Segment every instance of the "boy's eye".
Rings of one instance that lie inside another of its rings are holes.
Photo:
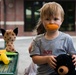
[[[49,21],[51,19],[47,18],[45,20]]]
[[[54,18],[54,20],[58,20],[58,18]]]

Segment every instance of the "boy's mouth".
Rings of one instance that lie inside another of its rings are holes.
[[[55,24],[47,24],[49,25],[45,25],[46,29],[52,31],[57,30],[59,27],[59,25]]]

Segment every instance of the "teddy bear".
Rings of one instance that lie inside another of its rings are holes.
[[[6,51],[11,52],[16,52],[15,47],[14,49],[14,44],[13,44],[15,40],[18,33],[18,28],[16,28],[13,30],[11,29],[7,30],[0,28],[2,29],[0,29],[4,39],[5,43],[5,47]]]
[[[72,61],[73,60],[71,55],[63,54],[61,54],[56,57],[57,63],[56,61],[57,66],[56,66],[55,70],[57,73],[57,75],[76,75],[76,72],[74,64]]]

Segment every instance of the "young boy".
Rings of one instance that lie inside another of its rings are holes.
[[[74,65],[76,65],[76,53],[75,49],[73,45],[72,39],[70,35],[64,33],[59,31],[59,29],[64,19],[64,11],[60,4],[59,4],[55,2],[48,2],[50,3],[45,3],[40,10],[40,19],[42,24],[40,25],[42,25],[40,29],[43,27],[44,27],[45,31],[45,33],[38,35],[35,39],[32,44],[32,47],[30,52],[30,56],[31,56],[34,63],[38,65],[37,72],[37,74],[35,75],[57,75],[55,71],[54,72],[54,68],[56,68],[56,62],[58,62],[54,59],[60,54],[71,54],[73,59]]]

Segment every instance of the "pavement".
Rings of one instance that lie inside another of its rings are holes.
[[[27,68],[30,64],[32,60],[31,59],[29,55],[28,48],[30,45],[32,41],[35,37],[36,36],[27,36],[25,37],[17,37],[16,41],[14,43],[15,49],[19,52],[19,56],[18,67],[18,75],[24,75],[25,68]],[[4,43],[3,39],[0,39],[0,49],[2,46],[3,48],[5,44]],[[73,38],[73,40],[75,48],[76,48],[76,36],[71,37]]]

